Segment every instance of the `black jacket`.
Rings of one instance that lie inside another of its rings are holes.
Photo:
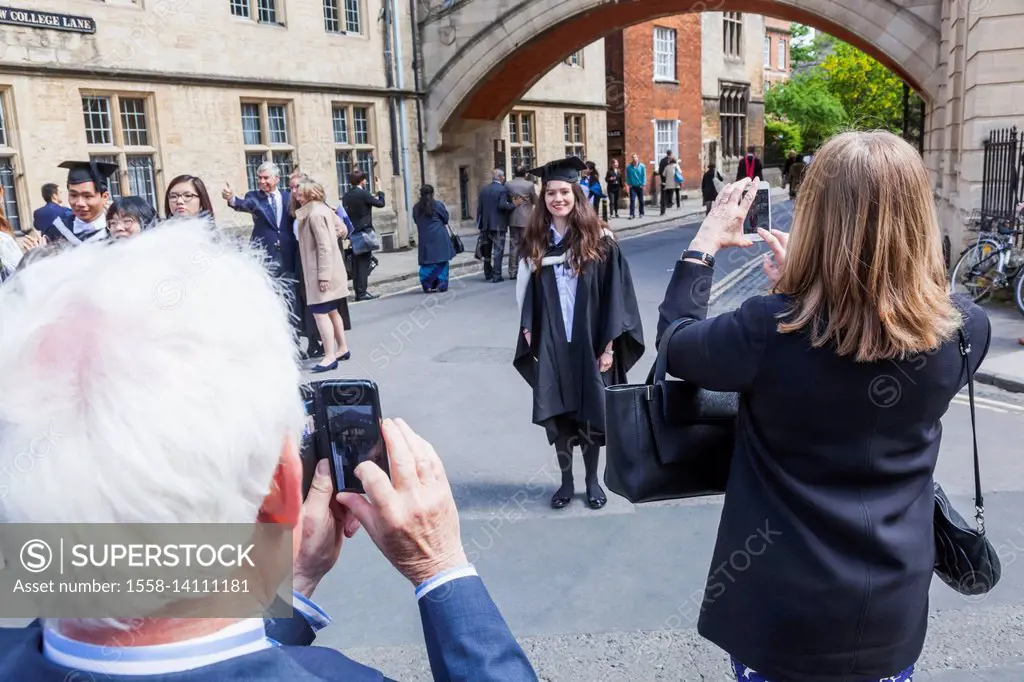
[[[371,211],[373,207],[380,208],[385,207],[384,192],[378,192],[376,196],[362,187],[352,187],[342,198],[343,205],[353,225],[353,232],[367,231],[373,228]]]
[[[702,179],[702,197],[704,202],[715,201],[719,193],[714,181],[716,177],[724,183],[724,179],[717,170],[708,170],[704,175]]]
[[[740,159],[738,163],[736,181],[738,181],[748,177],[747,170],[747,162],[748,156],[745,156]],[[761,160],[755,156],[753,159],[753,178],[757,180],[763,180],[763,164]]]
[[[804,334],[778,334],[776,315],[787,308],[790,299],[779,295],[749,298],[738,310],[679,329],[670,340],[668,373],[711,390],[738,391],[741,395],[736,441],[719,530],[698,625],[699,633],[768,679],[790,682],[863,682],[892,676],[917,662],[925,637],[935,552],[933,533],[933,479],[942,430],[940,420],[967,379],[956,337],[934,352],[898,362],[857,363],[827,348],[813,349]],[[706,317],[712,270],[700,264],[679,262],[660,308],[659,337],[673,320]],[[990,326],[985,312],[965,298],[959,299],[972,347],[970,371],[977,369],[989,349]],[[970,452],[961,452],[964,471],[970,470]]]
[[[477,229],[485,231],[502,231],[507,230],[511,213],[516,207],[512,202],[507,188],[501,183],[493,181],[481,189],[478,199],[477,212]]]

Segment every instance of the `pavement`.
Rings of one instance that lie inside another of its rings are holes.
[[[542,430],[531,423],[531,391],[511,365],[519,323],[513,283],[492,284],[470,271],[452,280],[449,292],[427,296],[412,289],[351,306],[353,328],[348,335],[353,357],[332,376],[371,378],[378,384],[384,415],[402,417],[432,444],[443,459],[458,504],[464,545],[516,637],[523,645],[542,680],[550,682],[635,681],[724,682],[729,679],[726,655],[697,634],[693,599],[702,593],[721,511],[721,497],[636,505],[611,494],[604,510],[588,510],[582,498],[582,465],[575,459],[577,499],[563,511],[548,506],[560,472]],[[989,536],[1002,561],[1002,581],[982,599],[965,599],[937,580],[932,587],[929,632],[915,678],[916,682],[1019,682],[1024,679],[1024,560],[1024,472],[1016,443],[1024,429],[1024,396],[987,385],[978,387],[978,417]],[[316,638],[319,645],[335,648],[404,682],[431,680],[413,588],[389,566],[363,532],[345,544],[339,564],[324,580],[314,596],[335,621]],[[678,217],[675,222],[646,228],[636,235],[619,233],[632,272],[649,348],[628,378],[640,383],[654,361],[653,336],[659,306],[676,260],[698,227]],[[971,509],[973,486],[970,417],[965,396],[955,398],[943,420],[943,437],[936,476],[961,512]],[[759,247],[720,253],[716,270],[713,313],[725,312],[758,290]],[[787,209],[780,203],[776,215],[784,225]]]

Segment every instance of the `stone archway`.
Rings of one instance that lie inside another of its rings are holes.
[[[940,60],[941,0],[697,0],[482,0],[463,0],[427,18],[422,27],[423,65],[426,93],[426,144],[432,151],[448,146],[443,133],[458,120],[497,120],[547,71],[575,50],[623,27],[682,12],[739,11],[771,15],[813,26],[850,42],[892,68],[928,100],[934,101],[945,79]]]

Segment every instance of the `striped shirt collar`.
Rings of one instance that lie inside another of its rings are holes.
[[[242,620],[219,631],[200,637],[170,644],[121,647],[86,643],[73,640],[61,634],[51,624],[45,627],[43,633],[43,653],[48,660],[60,666],[83,671],[113,675],[158,675],[184,671],[210,665],[272,647],[274,643],[266,637],[264,621],[260,617]]]

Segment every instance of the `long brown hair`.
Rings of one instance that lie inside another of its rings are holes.
[[[600,219],[578,184],[572,183],[574,206],[567,218],[567,229],[563,239],[566,246],[567,262],[576,272],[580,272],[587,263],[603,258],[608,247],[602,239],[602,228]],[[525,259],[533,264],[535,271],[540,272],[541,261],[550,246],[550,228],[554,220],[546,205],[546,182],[541,190],[540,198],[533,210],[529,223],[524,232],[522,250]]]
[[[937,217],[928,175],[920,155],[902,138],[887,132],[850,132],[837,136],[825,144],[807,168],[796,205],[784,269],[776,291],[792,296],[796,301],[777,329],[782,334],[806,329],[815,348],[832,342],[840,356],[853,356],[859,363],[902,358],[934,349],[953,336],[962,318],[950,299]]]

